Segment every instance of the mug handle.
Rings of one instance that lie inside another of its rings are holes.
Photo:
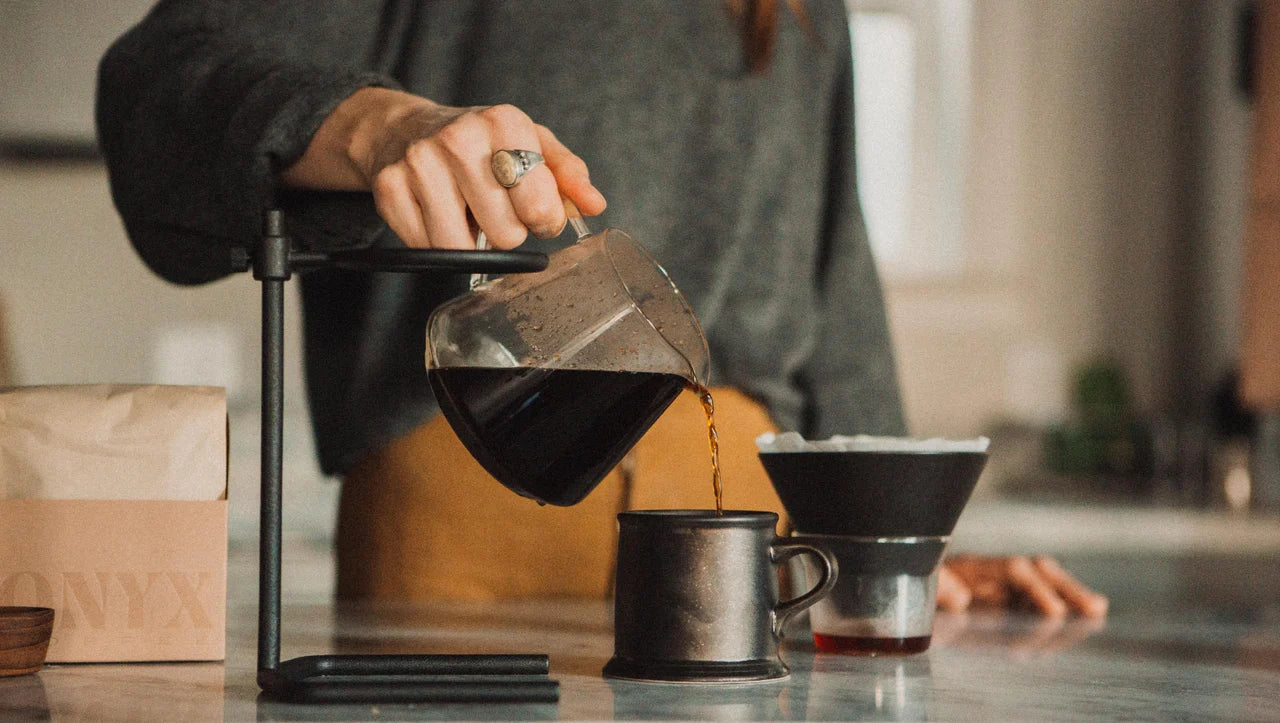
[[[819,543],[799,537],[786,538],[776,537],[770,548],[771,559],[774,564],[780,564],[797,555],[808,553],[816,556],[821,566],[821,575],[819,581],[807,592],[790,600],[780,602],[775,608],[773,629],[775,636],[781,637],[784,624],[793,615],[809,607],[833,588],[838,574],[838,564],[834,555]]]

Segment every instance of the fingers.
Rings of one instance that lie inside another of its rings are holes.
[[[1002,566],[1003,558],[991,558],[968,555],[956,555],[946,561],[943,568],[956,576],[967,588],[971,597],[971,606],[986,607],[1006,607],[1009,603],[1009,588]]]
[[[408,181],[408,165],[399,164],[384,168],[374,179],[372,188],[375,205],[379,214],[396,234],[410,247],[425,247],[429,245],[423,219],[423,212]]]
[[[1039,573],[1057,592],[1073,611],[1090,618],[1100,618],[1106,615],[1109,605],[1108,598],[1089,589],[1067,572],[1055,559],[1037,555],[1032,561],[1035,568]]]
[[[486,158],[486,178],[481,179],[488,187],[497,189],[525,229],[541,238],[548,238],[559,234],[566,222],[565,211],[561,202],[556,179],[544,163],[531,168],[511,189],[504,189],[494,178],[490,162]],[[536,127],[526,114],[513,106],[498,105],[481,112],[491,124],[493,151],[504,149],[533,151],[544,155]],[[477,208],[477,217],[484,229],[484,220]]]
[[[530,232],[542,238],[558,235],[567,222],[560,187],[562,178],[567,196],[589,215],[603,211],[605,199],[589,182],[585,164],[560,143],[548,130],[533,123],[526,114],[509,104],[459,111],[437,126],[432,126],[429,135],[404,144],[403,158],[382,167],[373,178],[373,195],[378,211],[398,235],[411,247],[474,248],[475,229],[469,225],[469,215],[495,248],[510,249],[524,242]],[[499,149],[526,150],[541,153],[547,162],[531,169],[510,189],[504,188],[492,174],[491,155]]]
[[[1089,589],[1073,577],[1055,561],[1046,557],[983,557],[968,555],[958,555],[947,559],[940,573],[938,607],[958,602],[951,598],[944,599],[944,594],[955,595],[945,587],[950,583],[942,574],[950,576],[966,588],[970,596],[969,607],[1007,607],[1022,600],[1045,617],[1060,618],[1072,613],[1092,618],[1104,617],[1108,608],[1107,598]]]
[[[409,149],[415,162],[388,166],[374,180],[374,200],[379,212],[401,239],[410,247],[457,249],[474,248],[474,240],[468,229],[463,205],[457,188],[447,180],[442,162],[434,156],[430,147]]]
[[[607,204],[602,194],[591,184],[586,164],[559,141],[550,130],[542,126],[536,126],[539,142],[547,167],[554,176],[560,192],[571,200],[585,216],[593,216],[603,212]]]
[[[969,607],[972,597],[967,585],[944,565],[939,571],[936,605],[938,609],[950,612],[963,612]]]
[[[1067,613],[1067,605],[1048,582],[1044,580],[1029,559],[1024,557],[1013,557],[1006,562],[1009,584],[1024,596],[1042,615],[1053,618],[1063,618]]]
[[[465,215],[468,210],[494,247],[505,249],[514,248],[526,239],[528,231],[517,215],[506,192],[493,176],[490,164],[495,139],[491,118],[485,115],[491,108],[462,114],[440,129],[429,139],[415,145],[406,156],[409,163],[416,163],[432,155],[441,160],[442,167],[425,166],[420,170],[425,186],[419,192],[420,196],[430,191],[425,187],[430,184],[445,185],[450,179],[458,190],[458,196],[451,200],[458,213]],[[417,157],[412,151],[420,146],[435,152]],[[424,207],[424,216],[428,216],[434,209]]]

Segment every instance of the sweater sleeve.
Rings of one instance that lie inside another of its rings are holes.
[[[100,147],[106,159],[112,196],[134,248],[153,271],[173,282],[188,284],[208,282],[230,273],[230,247],[251,245],[260,233],[262,211],[271,203],[285,206],[291,234],[312,246],[366,245],[382,227],[367,194],[307,192],[276,194],[276,174],[301,156],[317,128],[334,107],[361,87],[396,85],[378,66],[394,54],[395,25],[406,21],[405,13],[391,6],[353,0],[320,3],[253,0],[162,0],[143,21],[117,40],[100,62],[96,111]]]
[[[852,63],[846,59],[834,92],[825,220],[825,235],[816,273],[819,320],[818,341],[800,376],[809,395],[803,431],[807,438],[820,439],[839,434],[906,435],[906,430],[882,291],[869,243],[857,191],[855,172]]]

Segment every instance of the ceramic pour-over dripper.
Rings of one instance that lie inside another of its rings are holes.
[[[988,456],[980,441],[966,447],[944,443],[929,445],[924,441],[912,444],[885,443],[886,449],[873,449],[875,440],[869,440],[848,451],[814,449],[810,451],[761,451],[759,457],[795,528],[806,533],[884,537],[949,536],[979,478]],[[762,438],[762,450],[770,444]]]
[[[921,652],[929,646],[936,598],[937,571],[954,527],[986,463],[986,439],[960,443],[871,438],[810,443],[795,439],[783,440],[767,435],[759,439],[760,458],[797,532],[822,540],[837,557],[840,573],[833,592],[809,610],[815,643],[822,651],[870,654]]]

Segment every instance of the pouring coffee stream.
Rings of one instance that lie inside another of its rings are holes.
[[[693,390],[699,397],[707,419],[707,428],[713,478],[713,491],[715,499],[715,511],[718,516],[723,516],[723,485],[719,461],[719,439],[714,417],[714,401],[710,390],[704,386],[700,386]]]
[[[473,457],[492,475],[511,490],[542,503],[566,506],[578,503],[614,468],[684,388],[696,393],[707,415],[717,514],[723,509],[713,402],[708,388],[709,352],[697,318],[664,269],[639,243],[617,228],[591,233],[572,202],[565,200],[565,208],[578,242],[551,255],[545,271],[488,279],[473,276],[471,291],[440,306],[427,324],[427,366],[429,379],[445,417]]]

